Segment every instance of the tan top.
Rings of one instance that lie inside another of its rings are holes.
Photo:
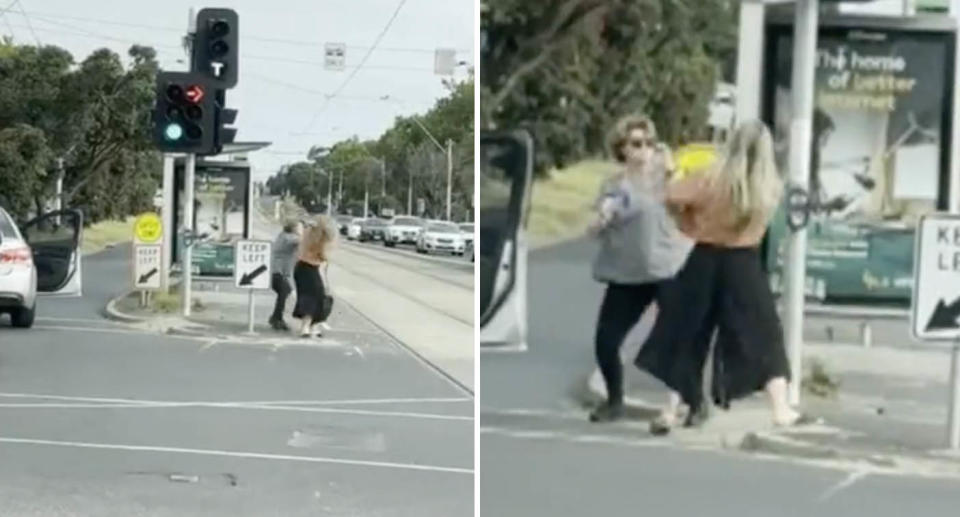
[[[720,178],[712,174],[704,173],[687,177],[669,184],[667,194],[667,203],[677,220],[679,229],[699,243],[728,247],[746,248],[759,246],[774,213],[757,214],[746,222],[738,222],[734,215],[730,190],[724,187]]]

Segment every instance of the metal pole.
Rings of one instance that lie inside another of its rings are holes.
[[[368,210],[369,196],[369,192],[368,183],[365,182],[364,199],[364,219],[368,218]]]
[[[328,183],[328,190],[327,201],[328,209],[327,211],[328,215],[333,215],[332,195],[333,191],[333,179],[332,175],[328,173],[327,175]]]
[[[343,180],[344,172],[341,167],[340,174],[339,186],[338,195],[338,210],[342,205],[343,201]]]
[[[381,164],[382,186],[382,192],[381,197],[385,197],[386,195],[386,174],[385,161],[381,160],[380,164]]]
[[[819,0],[798,0],[795,7],[794,43],[792,79],[792,120],[790,132],[789,178],[791,184],[806,191],[809,185],[810,150],[812,143],[812,119],[814,104],[815,57],[816,53]],[[805,227],[789,234],[787,245],[784,270],[785,281],[784,294],[784,326],[785,342],[790,358],[792,381],[790,385],[790,404],[799,404],[802,373],[803,320],[805,296],[805,261],[807,245],[807,235]]]
[[[736,121],[741,121],[760,118],[761,93],[760,88],[762,81],[763,52],[764,31],[757,28],[764,28],[765,6],[761,2],[741,1],[739,8],[739,25],[736,88]]]
[[[447,178],[446,201],[446,220],[451,221],[452,178],[452,170],[453,166],[452,155],[452,139],[447,139]]]
[[[192,237],[195,231],[194,224],[194,207],[195,171],[196,155],[192,153],[186,155],[185,177],[184,186],[184,225]],[[188,318],[191,314],[192,264],[192,253],[193,243],[191,242],[189,246],[184,246],[184,251],[182,259],[183,283],[183,315]]]
[[[948,445],[951,450],[955,450],[960,449],[960,340],[953,344],[951,356],[951,386],[948,431]]]
[[[413,183],[413,175],[411,170],[408,174],[408,178],[409,182],[408,187],[408,193],[407,214],[411,216],[413,215],[412,205]]]
[[[176,228],[173,218],[174,170],[175,159],[173,155],[165,153],[163,159],[162,197],[161,216],[162,225],[161,268],[161,290],[164,294],[169,293],[170,283],[170,269],[172,258],[172,243]]]
[[[248,334],[255,334],[254,330],[255,314],[254,293],[251,288],[248,292]]]

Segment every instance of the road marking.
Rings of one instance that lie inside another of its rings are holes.
[[[84,407],[68,404],[59,405],[47,404],[0,405],[0,407],[37,408],[41,407],[54,408],[81,408],[85,409],[115,407],[134,409],[188,408],[254,409],[259,410],[359,415],[360,416],[395,417],[419,419],[473,422],[473,416],[445,415],[426,413],[332,408],[330,407],[311,407],[299,405],[284,405],[277,403],[237,402],[186,402],[78,397],[52,396],[0,393],[0,397],[15,398],[32,398],[93,403]]]
[[[157,401],[138,399],[127,399],[92,397],[66,396],[43,394],[0,392],[0,397],[11,398],[29,398],[68,401],[83,402],[115,403],[130,404],[158,404],[162,403],[179,404],[226,404],[257,405],[281,405],[286,406],[309,405],[342,405],[375,404],[432,403],[443,403],[470,402],[474,399],[464,397],[456,398],[445,397],[439,398],[392,398],[368,399],[301,400],[259,401],[231,401],[225,402],[199,401],[191,402]]]
[[[826,501],[844,490],[849,488],[856,483],[867,476],[869,472],[865,470],[860,470],[851,472],[843,479],[835,485],[831,487],[820,496],[816,501],[821,503]]]
[[[49,330],[74,331],[100,333],[109,333],[131,335],[154,335],[160,337],[189,341],[205,340],[210,338],[190,336],[185,336],[140,330],[132,330],[117,328],[101,328],[68,326],[53,326],[46,325],[42,326],[34,326],[33,329],[38,330]]]
[[[105,319],[83,318],[72,318],[50,317],[44,317],[36,316],[37,321],[65,322],[82,323],[93,323],[114,326],[122,326],[119,323]]]
[[[218,344],[220,340],[216,339],[213,339],[201,346],[201,347],[198,352],[204,352],[210,348]]]
[[[416,464],[354,460],[324,457],[287,455],[251,452],[199,449],[158,446],[143,446],[82,442],[61,441],[4,437],[0,437],[0,443],[53,446],[79,448],[149,452],[173,453],[253,459],[260,459],[312,463],[322,463],[423,471],[462,474],[474,474],[473,469]]]
[[[358,355],[363,359],[365,360],[365,356],[361,349],[358,346],[354,345],[353,348]]]
[[[480,426],[479,433],[483,435],[492,435],[516,439],[561,441],[571,443],[608,445],[634,447],[676,447],[672,441],[655,438],[632,438],[628,436],[600,435],[581,435],[569,432],[515,429],[487,426]]]

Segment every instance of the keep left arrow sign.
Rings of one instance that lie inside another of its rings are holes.
[[[152,277],[158,273],[158,268],[154,267],[154,268],[139,277],[138,281],[138,285],[147,283],[150,279]]]
[[[249,273],[242,275],[239,284],[242,286],[249,285],[260,275],[264,273],[268,269],[266,265],[262,265]]]

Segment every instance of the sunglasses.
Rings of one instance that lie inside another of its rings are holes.
[[[627,145],[633,148],[638,149],[653,148],[656,142],[653,138],[648,138],[646,139],[632,139],[627,142]]]

